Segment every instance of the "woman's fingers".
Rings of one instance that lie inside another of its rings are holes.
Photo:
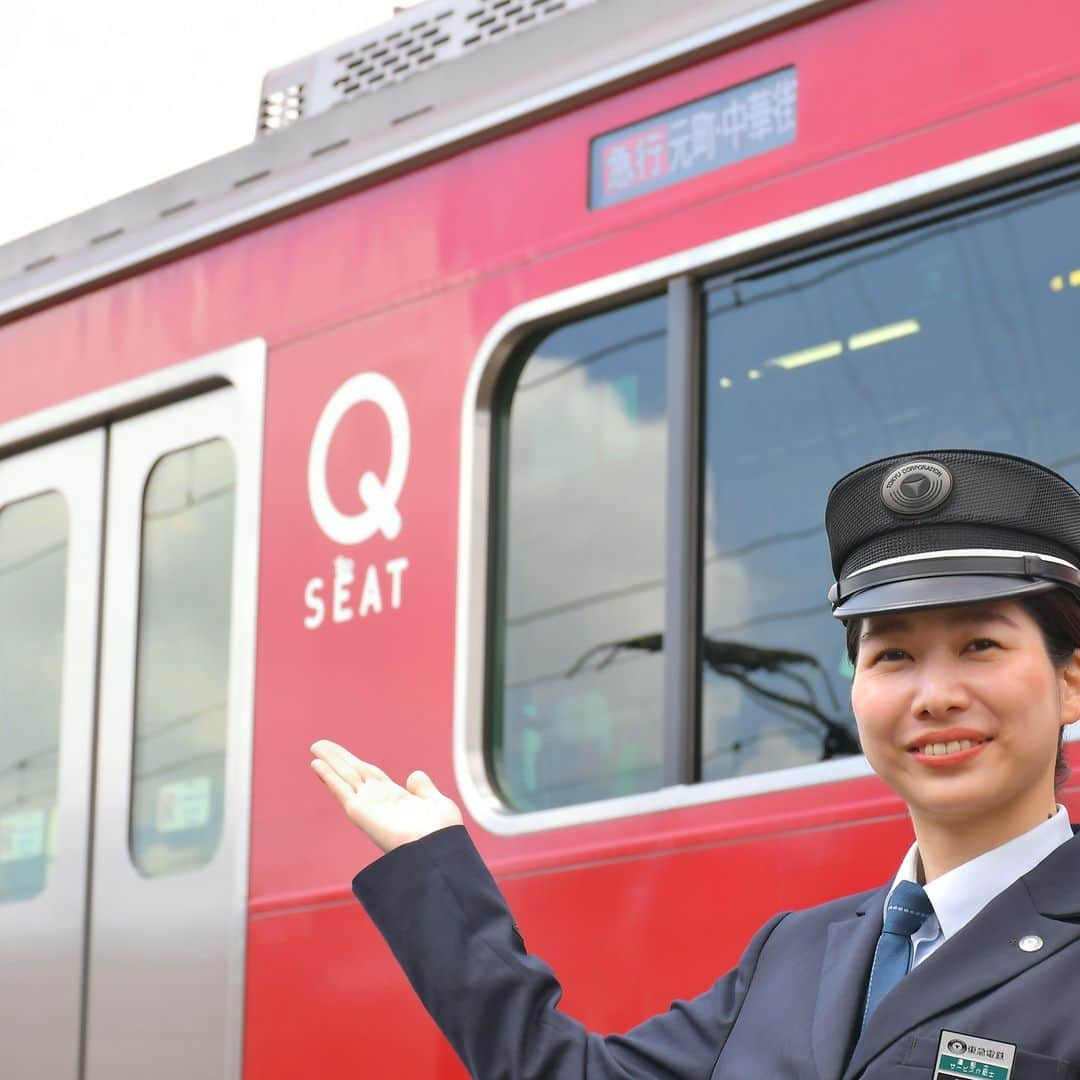
[[[387,779],[386,774],[376,766],[357,758],[343,747],[329,740],[319,740],[311,746],[311,752],[355,788],[364,781],[370,779]]]
[[[343,807],[347,805],[348,801],[355,793],[355,788],[345,780],[331,767],[322,760],[316,759],[311,762],[312,768]]]
[[[329,740],[318,740],[309,748],[315,757],[322,761],[340,775],[345,776],[352,773],[356,773],[356,780],[360,779],[357,768],[358,760],[348,751],[343,747]]]

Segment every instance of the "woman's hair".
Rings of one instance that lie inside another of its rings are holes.
[[[1060,669],[1066,665],[1076,649],[1080,648],[1080,602],[1075,595],[1062,588],[1055,589],[1016,600],[1040,627],[1048,656],[1054,667]],[[852,664],[856,663],[863,619],[855,617],[845,622],[847,654]],[[1055,789],[1060,791],[1069,778],[1070,772],[1063,749],[1064,727],[1059,732],[1057,755],[1055,766]]]

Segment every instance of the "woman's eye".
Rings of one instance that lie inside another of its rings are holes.
[[[991,639],[985,638],[976,639],[969,643],[968,648],[971,651],[979,652],[988,650],[997,647],[997,642]]]
[[[880,651],[875,658],[875,662],[886,662],[902,660],[908,656],[906,652],[897,648],[885,649]]]

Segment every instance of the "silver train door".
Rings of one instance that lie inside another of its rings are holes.
[[[0,461],[0,954],[0,1045],[4,1046],[2,1073],[16,1080],[78,1080],[84,971],[86,902],[93,749],[105,435],[93,431]]]
[[[247,885],[259,469],[259,454],[240,390],[229,387],[113,424],[109,440],[99,713],[84,1069],[83,1080],[218,1080],[235,1080],[241,1071]]]

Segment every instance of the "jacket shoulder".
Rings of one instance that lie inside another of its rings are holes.
[[[877,906],[883,907],[887,885],[862,892],[837,898],[813,907],[792,911],[784,921],[788,928],[804,933],[815,926],[826,925],[830,923],[872,910]]]

